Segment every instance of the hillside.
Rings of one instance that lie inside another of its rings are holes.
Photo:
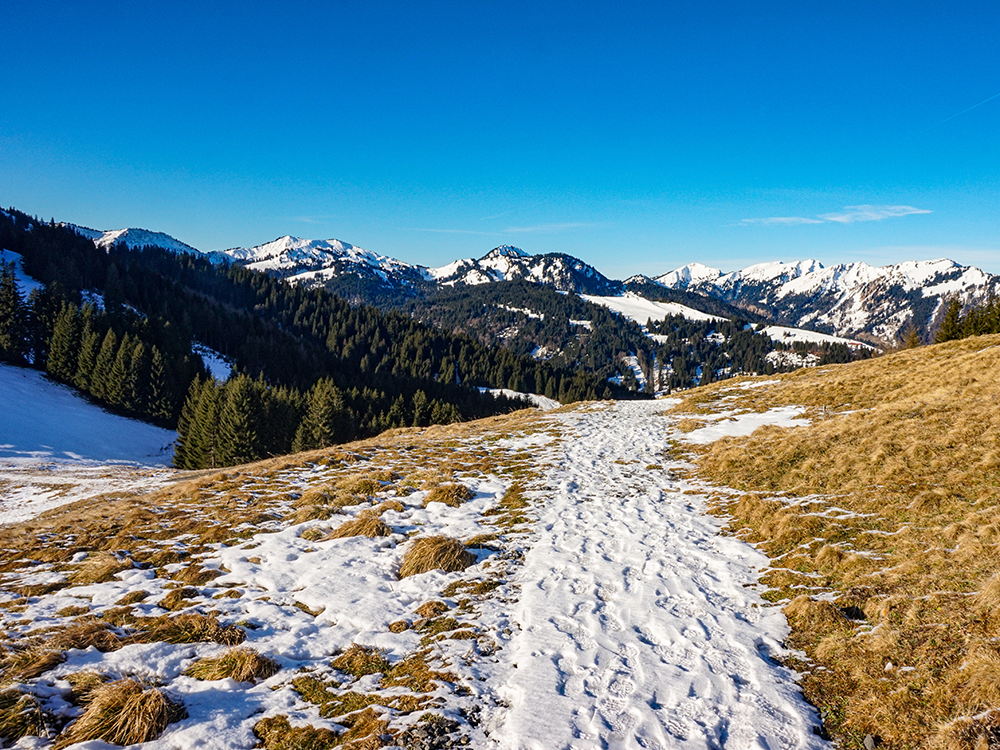
[[[788,643],[809,657],[788,662],[804,673],[805,695],[822,710],[826,730],[850,747],[860,747],[868,734],[885,748],[995,746],[1000,718],[1000,710],[998,632],[1000,494],[997,490],[1000,387],[992,375],[1000,365],[1000,335],[970,338],[898,353],[866,362],[781,375],[764,382],[718,385],[695,392],[671,413],[685,417],[689,439],[734,413],[766,413],[780,407],[799,409],[809,424],[794,429],[767,427],[747,437],[722,439],[693,453],[699,476],[718,485],[713,506],[737,535],[756,544],[772,558],[772,566],[762,580],[770,587],[766,598],[782,603],[793,629]]]
[[[61,736],[61,745],[94,737],[88,706],[128,689],[165,703],[158,747],[329,747],[353,742],[375,747],[735,747],[820,748],[833,736],[844,746],[983,748],[995,740],[996,657],[997,434],[997,384],[986,375],[1000,365],[1000,337],[992,335],[761,379],[732,380],[689,392],[683,401],[582,403],[550,413],[525,412],[459,425],[390,431],[378,438],[203,475],[144,496],[79,502],[0,530],[0,610],[8,637],[0,667],[14,694],[0,708],[0,729]]]

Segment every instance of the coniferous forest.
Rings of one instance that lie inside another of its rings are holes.
[[[216,265],[201,257],[153,248],[113,247],[107,252],[68,228],[12,210],[0,213],[0,246],[22,256],[25,272],[45,285],[22,300],[10,266],[0,271],[0,360],[38,368],[116,411],[179,430],[175,461],[179,468],[216,467],[365,437],[395,426],[421,426],[477,418],[524,407],[521,401],[481,393],[477,387],[502,388],[543,394],[564,402],[635,395],[590,373],[560,368],[502,348],[489,348],[469,337],[433,329],[408,316],[350,304],[324,291],[298,289],[280,280],[233,265]],[[224,384],[212,379],[192,347],[194,341],[210,347],[234,363],[234,372]]]

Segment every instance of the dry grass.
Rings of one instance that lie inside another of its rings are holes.
[[[391,499],[382,502],[371,511],[377,515],[380,515],[387,511],[394,511],[398,513],[402,513],[406,510],[406,506],[398,500]]]
[[[246,639],[246,632],[235,625],[222,626],[215,617],[194,613],[186,613],[179,615],[168,615],[147,620],[137,620],[136,625],[141,629],[130,639],[136,642],[150,642],[161,641],[169,643],[189,643],[209,641],[232,646],[238,645]]]
[[[337,482],[338,489],[348,494],[370,496],[382,491],[383,487],[379,480],[369,476],[364,476],[360,477],[347,477]]]
[[[476,556],[467,550],[460,540],[442,535],[418,538],[411,542],[401,561],[398,575],[400,579],[437,569],[447,572],[454,572],[463,570],[476,562]]]
[[[132,567],[131,559],[119,557],[109,552],[99,551],[89,555],[75,572],[69,577],[75,585],[90,585],[105,582],[112,579],[117,573]]]
[[[230,649],[219,656],[200,659],[185,670],[185,674],[194,678],[207,681],[225,679],[232,679],[238,682],[254,682],[267,679],[279,672],[281,667],[274,661],[262,655],[254,649],[246,647]]]
[[[190,600],[196,597],[200,596],[200,591],[192,586],[172,589],[165,594],[157,604],[161,608],[173,611],[183,608],[188,605]]]
[[[65,731],[56,742],[55,747],[59,748],[88,740],[103,740],[120,745],[129,745],[153,740],[161,734],[168,724],[186,717],[186,711],[182,705],[173,701],[162,691],[131,678],[101,685],[92,691],[88,707],[84,714]]]
[[[327,750],[339,744],[337,734],[328,729],[309,726],[292,727],[286,715],[264,718],[254,726],[254,733],[261,742],[264,750]]]
[[[15,680],[30,680],[38,677],[62,663],[66,660],[66,655],[60,650],[54,650],[44,645],[35,644],[27,648],[7,654],[0,663],[0,674],[4,681]]]
[[[354,643],[348,649],[333,660],[332,666],[343,673],[358,677],[372,674],[389,672],[390,664],[386,658],[384,650]]]
[[[335,515],[341,514],[342,510],[338,507],[334,505],[327,505],[311,504],[299,508],[292,516],[292,522],[296,524],[303,523],[312,520],[326,520]]]
[[[41,708],[36,698],[17,689],[10,689],[0,692],[0,739],[14,741],[26,736],[44,736],[46,732],[44,716]]]
[[[81,705],[89,703],[92,692],[112,679],[106,675],[95,671],[86,671],[68,674],[62,677],[71,685],[71,691],[65,698],[75,705]]]
[[[933,742],[943,747],[942,726],[949,726],[948,747],[972,750],[966,720],[1000,704],[1000,654],[995,646],[1000,624],[1000,382],[992,373],[1000,371],[1000,335],[908,350],[865,362],[800,371],[780,376],[777,384],[736,392],[729,381],[694,391],[677,410],[701,412],[711,408],[763,410],[785,404],[810,406],[810,425],[788,429],[766,427],[745,438],[728,438],[694,451],[701,476],[746,494],[717,497],[714,507],[732,516],[731,530],[759,546],[776,561],[764,579],[773,601],[791,600],[785,610],[793,628],[789,645],[804,649],[815,664],[801,665],[805,695],[820,708],[827,729],[849,748],[871,733],[887,748],[915,748]]]
[[[434,600],[423,603],[413,611],[420,617],[427,619],[436,617],[441,615],[449,610],[449,606],[441,601]]]
[[[973,718],[963,718],[952,721],[940,727],[932,737],[929,746],[932,750],[991,750],[1000,746],[1000,710],[993,710]]]
[[[426,507],[433,502],[438,502],[443,503],[451,507],[458,507],[473,497],[474,493],[467,487],[459,483],[443,483],[433,487],[424,499],[423,505]]]
[[[94,618],[84,618],[76,621],[67,627],[48,637],[44,644],[46,648],[57,650],[76,649],[85,649],[93,646],[104,653],[116,650],[123,645],[123,641],[112,629],[108,622]]]
[[[356,518],[346,521],[328,534],[324,540],[357,536],[365,536],[370,538],[390,536],[393,532],[392,528],[377,516],[372,514],[363,513]]]

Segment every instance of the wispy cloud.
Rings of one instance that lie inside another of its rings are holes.
[[[862,222],[876,221],[916,214],[929,214],[931,210],[902,205],[885,206],[863,205],[845,206],[842,211],[817,215],[816,217],[775,217],[742,219],[738,224],[743,225],[763,224],[768,225],[795,225],[832,223],[847,224]]]
[[[567,223],[549,223],[530,226],[516,226],[508,227],[502,231],[505,233],[547,233],[567,231],[576,229],[587,228],[593,228],[601,226],[599,223],[575,222],[569,222]]]
[[[822,220],[846,224],[858,222],[875,221],[915,214],[929,214],[930,210],[917,208],[910,206],[882,206],[860,205],[858,206],[846,206],[843,212],[826,214],[820,216]]]

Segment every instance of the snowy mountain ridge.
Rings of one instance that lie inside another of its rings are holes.
[[[312,287],[354,284],[347,279],[356,278],[388,295],[419,296],[443,287],[472,286],[516,279],[553,287],[558,291],[605,297],[622,296],[627,284],[651,285],[709,296],[787,326],[813,328],[840,336],[879,342],[893,341],[910,323],[926,331],[934,330],[943,315],[945,298],[957,294],[965,305],[978,303],[1000,292],[1000,277],[945,259],[905,262],[877,268],[863,261],[826,267],[816,259],[766,262],[727,272],[695,262],[653,278],[637,275],[624,282],[613,280],[578,258],[560,253],[534,255],[511,245],[498,246],[478,259],[466,258],[435,268],[411,264],[335,239],[305,239],[287,236],[251,248],[239,247],[205,254],[214,261],[229,261]],[[65,225],[104,248],[123,241],[130,247],[154,245],[178,252],[198,253],[196,249],[164,233],[132,228],[105,232],[69,224]]]

